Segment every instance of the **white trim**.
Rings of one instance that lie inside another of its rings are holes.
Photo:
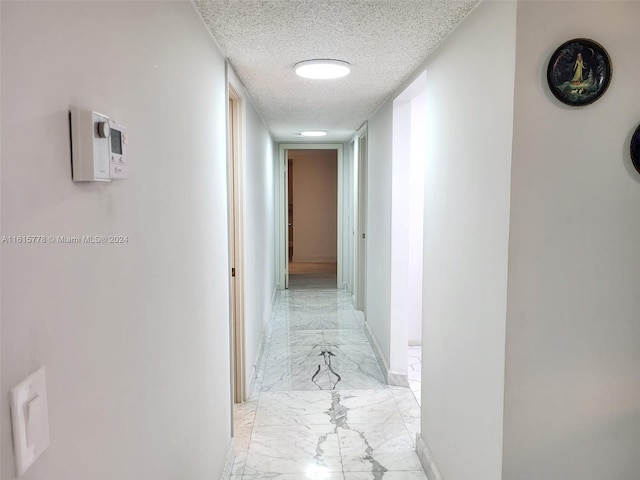
[[[337,211],[337,288],[342,288],[343,280],[342,268],[343,258],[343,232],[344,184],[343,175],[344,143],[279,143],[279,152],[278,156],[280,193],[279,198],[279,216],[280,238],[278,252],[279,264],[278,285],[281,289],[287,286],[286,278],[288,267],[288,258],[286,241],[287,233],[287,220],[285,212],[287,211],[286,198],[287,179],[285,175],[287,167],[287,160],[284,153],[289,150],[337,150],[338,188]]]
[[[226,145],[227,179],[226,183],[227,193],[227,215],[228,269],[229,272],[233,266],[232,219],[232,190],[231,186],[233,175],[232,176],[231,149],[229,139],[231,135],[231,131],[229,119],[229,72],[230,68],[227,62],[225,62],[225,113]],[[235,351],[234,328],[234,298],[231,293],[232,285],[232,280],[229,273],[228,280],[229,298],[229,302],[228,306],[229,312],[229,334],[230,400],[230,429],[232,437],[235,429],[234,416],[235,390]],[[232,449],[232,441],[229,448]],[[226,472],[226,467],[222,474]]]
[[[276,285],[273,290],[270,302],[270,305],[265,316],[263,323],[264,326],[262,331],[255,363],[252,367],[251,372],[247,397],[251,398],[255,387],[255,383],[259,375],[259,371],[260,367],[263,363],[264,357],[264,349],[269,330],[271,324],[272,314],[274,309],[276,296],[277,296],[278,290]]]
[[[409,375],[401,372],[394,372],[388,369],[387,374],[387,384],[391,385],[403,387],[410,387],[408,376]]]
[[[220,476],[220,480],[225,480],[229,479],[232,473],[233,467],[235,460],[236,454],[235,456],[234,439],[232,436],[225,458],[225,463],[222,471]]]
[[[391,371],[385,359],[381,349],[373,333],[370,328],[369,324],[365,321],[364,326],[365,333],[369,341],[373,348],[373,351],[379,366],[385,377],[385,381],[390,385],[405,387],[409,387],[408,374],[405,374]]]
[[[426,475],[429,480],[444,480],[440,473],[427,446],[419,432],[416,435],[416,452],[418,456]]]
[[[353,261],[353,286],[354,308],[360,311],[366,312],[366,250],[367,208],[368,162],[368,123],[364,122],[353,138],[354,145],[353,172],[353,208],[354,214]],[[361,157],[361,140],[364,136],[365,152]]]
[[[237,84],[237,78],[227,61],[226,65],[227,77],[227,100],[226,108],[227,112],[228,144],[227,152],[228,158],[230,201],[234,203],[229,207],[229,215],[235,218],[229,218],[230,225],[235,225],[235,232],[228,231],[231,236],[228,242],[235,242],[230,251],[233,256],[230,260],[230,266],[235,268],[235,278],[230,276],[231,288],[235,291],[235,303],[233,307],[234,316],[232,320],[231,330],[233,378],[232,376],[233,397],[234,401],[246,401],[248,385],[247,379],[245,342],[246,338],[245,330],[244,259],[244,198],[243,187],[245,156],[244,140],[245,136],[245,94],[241,83]],[[234,100],[234,120],[235,137],[231,139],[229,100]]]

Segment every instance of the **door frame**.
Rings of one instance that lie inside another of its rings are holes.
[[[355,172],[354,177],[354,209],[355,213],[354,226],[355,231],[354,248],[354,281],[353,296],[355,309],[366,313],[366,260],[367,230],[368,160],[368,125],[366,122],[358,131],[354,138],[354,147],[355,154],[353,159]]]
[[[243,403],[246,399],[245,330],[244,295],[244,257],[243,178],[243,146],[244,130],[243,99],[239,88],[235,87],[229,78],[227,84],[227,152],[229,219],[229,278],[231,365],[232,395],[233,403]]]
[[[288,175],[288,150],[337,150],[337,174],[338,178],[337,209],[337,288],[341,289],[343,285],[343,224],[344,192],[343,166],[344,143],[280,143],[278,156],[279,174],[279,236],[278,255],[279,259],[278,289],[287,289],[289,284],[288,257]]]

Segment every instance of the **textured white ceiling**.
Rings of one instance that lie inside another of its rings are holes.
[[[300,141],[299,131],[316,129],[327,130],[330,135],[314,141],[345,141],[382,105],[389,96],[466,16],[479,1],[473,0],[195,0],[196,6],[275,137],[279,141]],[[334,80],[309,80],[296,76],[293,67],[296,62],[317,58],[341,59],[352,64],[350,76]]]

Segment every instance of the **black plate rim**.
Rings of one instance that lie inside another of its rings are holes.
[[[636,170],[640,173],[640,125],[638,125],[631,137],[630,145],[629,147],[631,160],[633,165]],[[637,143],[638,147],[635,151],[639,154],[637,155],[634,154],[634,143]]]
[[[551,92],[558,100],[567,105],[574,107],[586,106],[592,104],[601,98],[608,89],[613,75],[613,68],[610,56],[606,49],[599,43],[592,39],[584,37],[578,37],[565,42],[555,49],[549,60],[547,68],[547,80],[548,86]],[[551,78],[552,66],[559,52],[568,45],[576,42],[585,43],[594,45],[602,51],[605,57],[608,69],[608,74],[606,77],[604,86],[593,98],[585,102],[573,102],[564,97],[553,84]]]

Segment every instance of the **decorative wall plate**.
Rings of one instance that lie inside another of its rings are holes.
[[[549,62],[547,72],[547,80],[552,93],[563,103],[573,106],[581,106],[593,103],[603,95],[607,89],[611,80],[612,70],[610,59],[605,49],[599,44],[590,39],[578,38],[566,42],[556,49]]]
[[[634,166],[636,170],[640,173],[640,124],[635,131],[631,139],[630,148],[631,159]]]

